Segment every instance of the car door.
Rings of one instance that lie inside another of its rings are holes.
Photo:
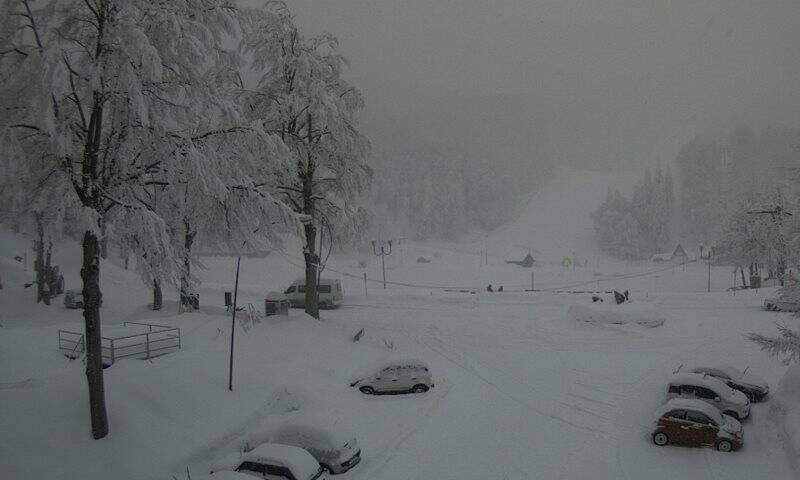
[[[393,384],[396,384],[396,376],[394,371],[395,369],[391,367],[387,367],[379,371],[374,380],[373,385],[376,391],[391,391]]]
[[[718,428],[712,420],[708,416],[701,412],[689,410],[686,413],[686,419],[691,424],[687,432],[687,438],[691,445],[713,445],[717,437]]]
[[[668,436],[671,442],[677,444],[682,444],[687,443],[689,423],[685,420],[686,412],[683,410],[675,410],[662,417],[661,423],[665,432]]]
[[[682,398],[686,398],[691,399],[696,398],[695,395],[695,386],[691,385],[681,385],[680,388],[680,395]]]
[[[715,399],[719,397],[715,392],[708,388],[702,387],[695,387],[695,397],[719,408],[720,404]]]
[[[407,391],[411,389],[414,385],[414,380],[412,380],[413,374],[413,370],[408,367],[400,367],[397,372],[397,380],[395,383],[395,391]]]

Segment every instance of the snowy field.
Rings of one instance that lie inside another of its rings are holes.
[[[745,447],[732,455],[701,448],[657,447],[650,440],[653,413],[665,396],[667,378],[680,366],[728,364],[760,374],[774,387],[787,369],[743,337],[749,332],[773,334],[776,320],[797,328],[800,320],[787,314],[763,311],[759,305],[772,289],[730,293],[731,268],[712,267],[712,293],[705,293],[708,270],[701,264],[674,267],[648,263],[615,262],[592,252],[588,213],[604,194],[612,178],[566,170],[536,196],[514,225],[468,243],[401,244],[386,261],[389,281],[417,286],[368,284],[366,296],[361,274],[380,279],[380,259],[368,254],[333,257],[329,268],[352,275],[325,273],[342,279],[346,293],[343,307],[323,312],[318,322],[293,309],[289,317],[271,317],[248,331],[236,328],[234,392],[227,391],[230,318],[222,306],[222,292],[233,288],[235,258],[205,257],[200,313],[178,315],[172,291],[162,312],[147,311],[149,293],[134,274],[109,261],[102,266],[103,324],[118,331],[123,321],[136,320],[181,327],[182,351],[150,360],[122,360],[105,371],[111,435],[101,441],[91,440],[83,364],[66,358],[56,350],[57,329],[82,330],[81,311],[64,309],[60,296],[52,307],[33,304],[33,292],[21,287],[33,274],[11,258],[23,252],[27,243],[5,231],[0,232],[0,432],[0,476],[4,479],[185,479],[187,469],[195,479],[219,458],[240,449],[248,433],[288,419],[310,416],[355,433],[362,449],[363,463],[338,478],[373,480],[416,479],[793,479],[798,478],[798,460],[773,399],[754,406],[752,417],[744,422]],[[437,387],[422,395],[369,397],[348,386],[355,373],[394,356],[419,358],[429,363]],[[262,309],[264,292],[284,289],[298,274],[299,255],[287,245],[287,253],[275,252],[261,259],[243,259],[240,298]],[[653,328],[632,323],[581,322],[567,314],[571,305],[591,306],[590,294],[561,291],[629,289],[633,309],[659,313],[665,323]],[[77,246],[63,245],[55,253],[70,288],[78,285],[79,261]],[[536,249],[535,292],[529,292],[532,270],[504,263],[522,258],[528,251],[515,245]],[[566,202],[585,211],[552,213],[565,198],[577,196],[581,201]],[[490,283],[504,286],[504,293],[447,291],[480,289]],[[560,265],[566,256],[579,258],[581,267]],[[356,344],[350,339],[362,327],[366,335]],[[488,246],[488,266],[480,259]],[[432,261],[417,264],[419,255]]]

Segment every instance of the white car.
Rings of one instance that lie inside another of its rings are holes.
[[[747,397],[740,391],[734,390],[720,380],[709,375],[693,373],[676,374],[670,381],[666,395],[667,400],[675,398],[698,399],[716,407],[721,412],[738,420],[749,417],[751,404]]]
[[[388,363],[373,373],[351,384],[353,386],[357,386],[362,393],[369,394],[392,393],[424,393],[435,386],[427,364],[419,361],[397,361]]]
[[[248,435],[244,451],[250,450],[250,445],[257,445],[266,442],[301,447],[310,453],[325,470],[332,474],[344,473],[358,464],[361,460],[361,451],[355,438],[352,434],[339,431],[333,432],[321,427],[304,423],[288,423],[270,429]]]
[[[769,391],[768,383],[763,379],[746,371],[741,371],[728,366],[714,368],[706,367],[698,367],[691,370],[693,373],[706,374],[714,377],[722,381],[732,388],[745,394],[751,402],[760,402],[768,395]]]
[[[301,448],[294,446],[275,444],[263,444],[244,454],[235,453],[225,458],[212,468],[210,472],[214,479],[219,472],[225,471],[245,473],[258,478],[269,479],[314,480],[328,480],[320,465],[309,452]]]
[[[341,283],[339,279],[320,278],[317,286],[319,303],[320,308],[335,308],[342,304],[343,297],[343,291]],[[284,292],[292,307],[301,308],[305,306],[305,278],[300,278],[296,279]]]

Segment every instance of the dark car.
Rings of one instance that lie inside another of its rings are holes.
[[[732,417],[720,413],[717,409],[703,401],[694,399],[672,399],[659,408],[656,414],[654,430],[652,434],[653,441],[656,445],[663,446],[669,444],[692,446],[712,446],[720,451],[727,452],[741,448],[743,444],[743,431],[741,423]]]
[[[746,371],[741,371],[732,367],[725,366],[716,368],[704,367],[698,367],[692,370],[692,372],[710,375],[722,381],[735,390],[740,391],[746,395],[751,402],[762,402],[769,393],[769,386],[765,380]]]

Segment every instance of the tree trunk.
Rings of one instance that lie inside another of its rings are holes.
[[[53,273],[51,261],[52,253],[52,241],[49,241],[45,256],[44,273],[44,293],[43,302],[49,306],[51,298],[56,294],[56,280]]]
[[[746,288],[747,286],[746,282],[745,277],[744,267],[741,267],[740,270],[741,275],[742,283],[743,288]]]
[[[315,252],[316,231],[313,221],[315,210],[314,187],[314,178],[315,168],[313,140],[313,115],[308,112],[306,130],[307,134],[306,143],[306,169],[302,177],[303,213],[309,216],[311,221],[304,225],[306,244],[304,251],[305,265],[305,312],[315,318],[319,319],[319,310],[317,286],[317,270],[319,262],[319,257]]]
[[[184,224],[185,228],[184,233],[184,267],[182,272],[180,294],[180,302],[181,306],[195,306],[195,302],[190,297],[193,293],[191,286],[191,278],[190,274],[191,262],[191,252],[193,245],[193,241],[197,232],[192,232],[190,223],[184,219]]]
[[[44,233],[42,219],[42,215],[39,213],[34,213],[36,222],[37,234],[37,239],[34,243],[35,254],[36,256],[34,264],[36,277],[37,293],[37,303],[43,301],[45,296],[44,291],[46,281],[44,257]]]
[[[108,426],[104,390],[102,348],[100,314],[99,309],[101,301],[101,294],[99,280],[100,249],[98,239],[94,232],[86,230],[83,240],[83,265],[81,271],[81,277],[83,281],[83,293],[85,328],[86,372],[89,390],[90,409],[92,433],[95,440],[105,437],[108,433]]]
[[[152,307],[153,311],[162,309],[163,300],[162,289],[161,291],[160,281],[154,278],[153,285],[153,302]]]
[[[304,250],[305,266],[305,310],[307,314],[315,318],[319,319],[319,309],[317,291],[317,266],[319,258],[315,251],[315,244],[316,230],[313,224],[309,223],[304,226],[306,239],[306,249]]]

